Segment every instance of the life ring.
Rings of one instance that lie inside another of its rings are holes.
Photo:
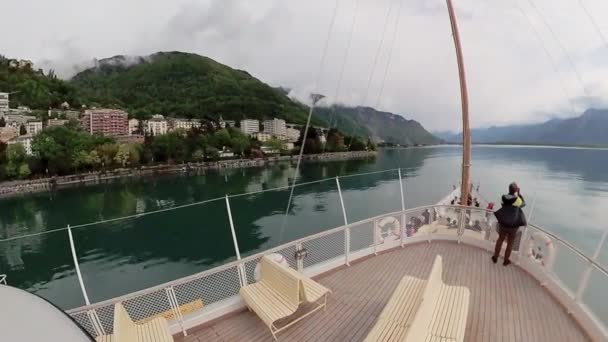
[[[386,241],[390,241],[399,239],[400,235],[400,230],[401,226],[399,221],[397,218],[390,216],[383,218],[377,222],[376,229],[376,235],[378,243],[382,244]]]
[[[545,267],[551,266],[555,257],[555,248],[551,239],[545,234],[541,232],[535,232],[528,238],[528,248],[527,257],[531,259],[535,262]]]
[[[287,260],[282,254],[277,253],[273,253],[268,255],[266,255],[283,266],[288,267],[289,267],[289,264]],[[258,262],[254,270],[254,278],[256,282],[260,280],[261,278],[261,266],[260,262]]]

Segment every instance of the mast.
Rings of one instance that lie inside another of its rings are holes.
[[[459,74],[461,96],[463,131],[463,155],[462,164],[461,187],[461,204],[466,206],[470,188],[469,183],[470,185],[469,175],[471,160],[471,143],[469,121],[469,116],[468,93],[466,81],[466,74],[465,70],[462,50],[456,16],[452,4],[452,0],[446,0],[451,24],[457,59]]]

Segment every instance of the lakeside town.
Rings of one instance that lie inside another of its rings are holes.
[[[304,140],[302,125],[288,123],[282,119],[274,118],[261,121],[256,119],[224,120],[221,115],[217,120],[210,118],[202,119],[178,118],[157,114],[145,119],[134,118],[124,109],[90,108],[72,109],[68,103],[63,103],[60,108],[43,111],[33,111],[26,107],[10,108],[10,93],[0,93],[0,181],[52,177],[122,168],[139,168],[150,165],[196,163],[236,159],[242,160],[294,155],[303,141],[305,154],[375,150],[376,146],[370,140],[366,142],[359,138],[344,136],[336,128],[312,127]]]

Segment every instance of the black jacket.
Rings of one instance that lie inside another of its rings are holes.
[[[502,195],[502,207],[497,211],[494,214],[497,220],[501,227],[509,229],[516,229],[522,226],[527,225],[527,221],[524,213],[522,209],[518,207],[514,207],[513,204],[517,199],[517,197],[512,195]]]

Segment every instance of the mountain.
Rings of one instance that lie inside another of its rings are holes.
[[[47,110],[50,106],[57,107],[65,101],[76,106],[79,103],[76,89],[67,82],[57,78],[51,69],[46,75],[41,69],[35,70],[31,61],[9,59],[0,54],[0,92],[10,92],[10,103],[12,108],[19,106],[27,106],[33,109]]]
[[[539,124],[505,126],[471,130],[471,138],[473,143],[511,143],[534,144],[569,145],[579,145],[608,146],[608,134],[605,133],[608,129],[608,109],[589,109],[578,117],[566,119],[555,119]],[[461,143],[463,133],[437,132],[436,135],[447,142],[454,143]]]
[[[75,107],[85,104],[89,106],[123,108],[136,117],[145,118],[158,113],[170,116],[217,119],[221,115],[224,119],[239,120],[245,118],[263,119],[281,118],[290,123],[302,124],[306,122],[309,107],[289,97],[291,89],[283,87],[272,88],[245,71],[233,69],[204,56],[180,52],[159,52],[148,56],[116,56],[97,61],[94,67],[82,71],[68,81],[58,79],[51,70],[46,76],[42,70],[35,71],[31,63],[22,68],[10,68],[11,60],[0,57],[0,91],[18,92],[11,95],[11,106],[23,105],[42,110],[58,106],[65,101]],[[330,122],[346,135],[357,135],[405,145],[439,143],[438,139],[424,129],[418,122],[390,113],[377,111],[368,107],[335,106],[330,108],[318,107],[312,120],[312,125],[328,127]]]
[[[414,120],[408,120],[401,116],[391,113],[378,111],[369,107],[350,107],[335,105],[331,107],[320,107],[315,110],[315,114],[327,122],[331,122],[333,127],[337,127],[343,132],[348,135],[353,134],[363,136],[369,136],[376,140],[383,140],[387,142],[404,145],[427,144],[436,144],[441,141],[425,129],[421,124]]]
[[[245,71],[232,69],[209,58],[194,54],[178,52],[160,52],[146,57],[135,57],[117,56],[99,61],[95,67],[83,71],[73,77],[70,83],[79,89],[81,96],[86,102],[100,106],[114,106],[125,108],[137,117],[144,117],[158,113],[176,116],[198,118],[211,117],[216,119],[221,115],[226,119],[239,120],[247,117],[257,119],[281,118],[294,123],[305,123],[307,116],[306,107],[292,101],[280,90],[275,89],[255,78]],[[315,120],[315,125],[323,122]]]

